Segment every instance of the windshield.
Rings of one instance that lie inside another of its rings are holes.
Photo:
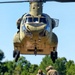
[[[40,22],[44,23],[48,23],[46,21],[46,18],[40,18]]]
[[[36,17],[34,17],[33,21],[36,22],[38,22],[38,18]]]
[[[26,17],[26,22],[32,22],[32,17],[28,17],[27,19]]]

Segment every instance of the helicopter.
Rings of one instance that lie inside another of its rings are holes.
[[[48,55],[50,54],[52,60],[54,63],[57,58],[57,52],[58,38],[56,34],[52,32],[53,29],[58,26],[58,24],[59,20],[57,19],[52,18],[47,14],[43,13],[43,3],[46,3],[46,1],[53,1],[53,0],[48,0],[44,1],[46,0],[27,0],[23,1],[14,1],[0,2],[1,3],[10,3],[29,2],[30,6],[30,10],[29,13],[25,13],[17,22],[17,26],[18,30],[14,37],[13,41],[14,47],[13,56],[15,59],[16,62],[20,56],[20,54],[26,54],[33,55],[31,54],[38,55]],[[67,0],[69,1],[65,0],[67,1],[63,0],[65,1],[58,0],[54,0],[55,1],[60,2],[74,2],[74,0],[71,1]]]

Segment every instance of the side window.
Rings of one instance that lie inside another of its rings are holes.
[[[47,24],[45,23],[47,23],[46,18],[40,18],[40,22]]]
[[[55,26],[55,22],[53,18],[52,21],[52,30]]]
[[[58,27],[59,23],[59,20],[57,19],[52,18],[52,30],[54,27]]]

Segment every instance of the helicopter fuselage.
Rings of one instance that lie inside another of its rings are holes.
[[[57,37],[52,31],[52,19],[46,14],[42,14],[42,16],[32,16],[28,14],[25,14],[22,19],[21,22],[20,27],[20,31],[15,35],[14,40],[14,47],[15,51],[16,49],[20,51],[21,54],[34,54],[34,49],[37,48],[37,54],[50,54],[51,51],[53,51],[53,47],[57,48],[57,45],[58,41]]]

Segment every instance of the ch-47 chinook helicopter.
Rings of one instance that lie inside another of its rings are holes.
[[[58,19],[54,19],[52,18],[47,14],[42,12],[43,8],[43,3],[47,2],[45,1],[49,1],[64,2],[75,2],[75,0],[27,0],[23,1],[10,1],[0,2],[1,3],[16,3],[25,2],[29,2],[30,6],[29,13],[25,13],[17,22],[17,26],[18,30],[15,36],[14,37],[13,41],[14,47],[13,56],[15,59],[16,62],[20,56],[20,54],[26,54],[33,55],[31,54],[38,55],[48,55],[50,54],[52,60],[54,63],[57,58],[57,51],[58,39],[55,33],[52,32],[53,29],[58,26]]]

